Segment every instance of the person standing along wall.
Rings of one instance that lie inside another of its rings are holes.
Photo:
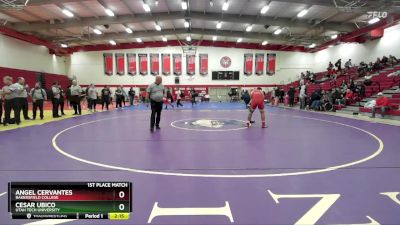
[[[53,118],[57,118],[61,116],[58,114],[58,110],[60,101],[60,90],[59,86],[57,82],[54,82],[52,88],[51,87],[52,95],[52,114]]]
[[[80,102],[82,93],[82,88],[78,85],[76,80],[73,80],[70,88],[71,96],[71,103],[74,109],[74,114],[72,115],[81,115],[81,106]]]
[[[58,85],[58,86],[60,90],[59,106],[61,114],[61,115],[65,115],[64,111],[65,99],[65,93],[61,86],[62,85]]]
[[[96,112],[97,96],[97,92],[95,88],[94,84],[90,84],[88,91],[89,110],[91,112]]]
[[[101,92],[101,98],[102,106],[102,110],[104,110],[104,106],[106,106],[106,109],[109,110],[110,99],[111,97],[111,92],[108,86],[104,86],[104,87]]]
[[[128,93],[129,97],[130,106],[133,106],[136,93],[135,94],[135,89],[134,91],[132,87],[131,87]]]
[[[46,92],[45,90],[41,88],[41,86],[39,82],[38,81],[35,85],[35,86],[31,91],[30,95],[32,96],[33,106],[33,118],[31,119],[36,120],[37,108],[39,108],[40,112],[40,117],[43,121],[44,116],[43,109],[44,100],[45,102],[47,99]]]
[[[24,119],[26,120],[30,120],[29,116],[28,115],[29,108],[28,101],[28,94],[29,86],[25,83],[25,79],[21,77],[18,78],[18,83],[23,87],[22,91],[19,93],[17,98],[19,103],[19,105],[23,114]]]

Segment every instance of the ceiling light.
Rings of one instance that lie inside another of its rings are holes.
[[[116,42],[114,40],[110,40],[109,43],[112,45],[116,45]]]
[[[63,43],[61,45],[62,48],[68,48],[68,45]]]
[[[222,22],[221,21],[217,23],[216,27],[217,29],[221,29],[222,25]]]
[[[141,38],[136,38],[136,40],[139,44],[140,43],[142,42]]]
[[[278,28],[280,29],[275,30],[274,33],[275,35],[279,35],[282,31],[282,29]]]
[[[223,4],[222,9],[223,11],[227,11],[229,7],[229,1],[225,1]]]
[[[155,3],[156,6],[158,6],[159,2],[160,1],[156,0]]]
[[[162,37],[162,41],[167,42],[167,38],[166,37]]]
[[[269,9],[269,5],[265,5],[261,10],[260,13],[262,14],[266,14],[266,13]]]
[[[214,4],[213,0],[210,0],[209,3],[212,8],[214,5]]]
[[[125,28],[125,31],[130,34],[133,33],[132,29],[130,28]]]
[[[66,16],[70,17],[74,17],[74,14],[68,10],[67,9],[63,9],[62,11]]]
[[[101,35],[102,33],[103,32],[98,29],[93,29],[93,32],[98,35]]]
[[[268,44],[268,41],[263,41],[262,44],[264,46]]]
[[[312,48],[316,47],[316,45],[317,44],[313,43],[307,47]]]
[[[339,36],[336,34],[332,35],[331,34],[331,39],[335,39]]]
[[[187,10],[188,6],[187,2],[184,0],[183,0],[181,4],[182,10]]]
[[[381,20],[377,17],[373,18],[368,21],[369,24],[373,24],[378,22]]]
[[[143,2],[143,7],[145,11],[146,12],[150,12],[151,11],[150,7],[147,3]]]
[[[217,40],[217,36],[213,36],[212,40],[215,41]]]
[[[253,26],[254,25],[250,25],[246,27],[246,32],[250,32],[252,30]]]
[[[105,9],[105,13],[109,16],[111,17],[115,16],[115,15],[113,11],[109,9]]]
[[[189,43],[191,40],[191,36],[187,36],[186,39]]]
[[[298,17],[300,18],[304,16],[308,13],[308,9],[304,9],[298,13],[297,16]]]
[[[238,43],[242,42],[242,38],[238,38],[237,41]]]
[[[161,26],[157,24],[155,24],[155,28],[157,31],[161,31]]]
[[[185,28],[189,28],[190,24],[189,21],[185,20],[184,25]]]

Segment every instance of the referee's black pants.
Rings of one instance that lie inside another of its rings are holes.
[[[163,102],[158,102],[151,100],[151,113],[150,128],[152,129],[155,127],[153,126],[159,127],[160,122],[161,118],[161,113],[163,105]]]

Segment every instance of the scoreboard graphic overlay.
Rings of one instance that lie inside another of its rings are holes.
[[[99,219],[124,220],[129,219],[130,213],[132,209],[132,183],[128,182],[12,182],[8,184],[8,210],[11,214],[11,219]]]

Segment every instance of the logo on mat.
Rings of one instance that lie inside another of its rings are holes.
[[[235,130],[239,129],[246,128],[245,125],[244,121],[237,120],[231,119],[210,119],[204,118],[206,119],[189,119],[177,121],[173,122],[172,125],[173,127],[191,130],[210,131],[224,131]]]
[[[221,58],[220,63],[223,68],[227,68],[230,67],[231,63],[231,58],[227,56],[225,56]]]

